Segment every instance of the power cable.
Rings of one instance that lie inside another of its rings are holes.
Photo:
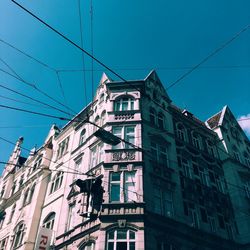
[[[29,99],[36,102],[41,104],[50,108],[58,111],[65,114],[71,115],[73,115],[62,110],[48,104],[42,101],[40,101],[37,99],[31,97],[27,95],[23,94],[20,92],[7,87],[1,84],[0,83],[0,87],[12,92],[13,92],[19,95]]]
[[[66,98],[64,92],[58,73],[56,69],[52,67],[47,64],[46,64],[41,61],[30,55],[25,52],[22,51],[16,47],[5,41],[1,39],[0,38],[0,42],[1,42],[7,45],[21,53],[31,59],[35,61],[41,65],[45,67],[50,70],[51,70],[56,73],[57,77],[58,84],[61,92],[66,104],[67,104]],[[19,80],[23,81],[23,79],[19,77],[16,73],[17,72],[14,72],[16,76],[17,76]],[[13,72],[13,69],[10,68],[12,72]],[[71,110],[68,107],[66,108],[69,110]],[[77,112],[72,111],[75,113]]]
[[[81,7],[81,0],[78,0],[78,12],[79,16],[80,30],[80,40],[82,49],[84,47],[83,44],[83,33],[82,35],[83,31],[82,32],[83,28],[82,20]],[[85,96],[85,103],[87,106],[87,92],[86,81],[85,64],[84,54],[83,52],[81,53],[82,57],[83,77],[84,88]]]
[[[212,57],[215,55],[227,46],[237,38],[243,33],[249,29],[250,25],[248,25],[240,31],[235,35],[223,44],[218,48],[216,49],[202,60],[202,61],[197,64],[191,69],[185,73],[185,74],[180,77],[170,85],[166,88],[167,90],[171,88],[177,84],[186,77],[199,67],[201,65],[207,61]]]
[[[14,0],[11,0],[11,1],[22,9],[29,14],[39,21],[39,22],[43,24],[56,33],[67,41],[80,50],[94,60],[99,64],[111,72],[115,75],[121,80],[126,82],[126,80],[114,71],[99,60],[93,56],[88,52],[84,49],[82,48],[73,41],[60,32],[54,28],[37,16],[30,11]]]
[[[23,80],[16,72],[13,68],[8,65],[10,64],[6,64],[8,63],[2,59],[1,57],[0,60],[1,61],[10,69],[13,74],[14,72],[14,76],[15,75],[19,78],[17,79]]]

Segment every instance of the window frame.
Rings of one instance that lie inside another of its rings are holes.
[[[135,145],[136,133],[136,125],[122,125],[124,126],[118,125],[114,125],[116,126],[112,126],[112,133],[116,136],[127,142],[131,143],[131,144]],[[133,149],[134,147],[122,141],[119,144],[115,145],[112,146],[112,149]],[[130,132],[127,130],[132,129],[133,129],[133,132]],[[118,127],[121,130],[119,131],[118,132]],[[115,131],[117,128],[117,132]]]
[[[25,232],[25,226],[24,222],[21,222],[15,227],[14,232],[15,232],[13,240],[13,249],[17,249],[18,248],[23,244],[23,240]]]
[[[59,172],[55,174],[51,182],[50,190],[50,194],[54,193],[55,192],[61,188],[64,174],[62,173],[64,172],[60,171]]]
[[[176,127],[176,131],[177,137],[181,140],[185,142],[187,142],[186,128],[185,127],[182,123],[177,123]]]
[[[50,212],[45,218],[43,221],[42,227],[47,228],[53,230],[55,221],[56,213],[54,212]]]
[[[70,136],[67,137],[58,144],[57,155],[57,159],[59,159],[65,155],[68,151],[69,142]]]
[[[114,110],[115,112],[124,111],[131,111],[135,110],[135,98],[131,96],[123,96],[116,98],[114,102]]]

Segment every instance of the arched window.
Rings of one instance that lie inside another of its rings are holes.
[[[152,125],[156,125],[156,114],[155,109],[151,107],[150,110],[150,115],[149,113],[150,117],[150,122]]]
[[[35,183],[30,190],[29,199],[28,203],[31,203],[34,193],[35,189]]]
[[[22,222],[18,224],[15,229],[14,232],[13,247],[14,249],[22,245],[23,241],[25,226],[23,222]]]
[[[132,250],[136,249],[136,233],[133,231],[129,229],[118,229],[108,233],[107,238],[107,250]]]
[[[86,129],[83,129],[80,134],[79,145],[79,146],[83,144],[86,140]]]
[[[82,244],[79,248],[79,250],[95,250],[95,242],[89,241],[89,242]]]
[[[177,137],[182,140],[185,141],[186,141],[186,132],[185,127],[181,124],[179,123],[177,126]]]
[[[62,183],[63,177],[63,171],[62,173],[61,171],[57,173],[52,180],[51,185],[50,194],[54,192],[60,188]]]
[[[121,111],[134,110],[134,98],[130,97],[121,97],[123,98],[119,98],[115,100],[114,107],[114,111]]]
[[[54,226],[55,214],[56,216],[55,212],[51,212],[44,220],[43,223],[43,227],[50,229],[53,229]]]
[[[158,124],[159,128],[163,129],[164,128],[165,118],[164,120],[164,115],[160,112],[158,115]]]
[[[201,144],[200,137],[197,133],[193,132],[192,135],[192,142],[194,146],[198,149],[201,149]]]

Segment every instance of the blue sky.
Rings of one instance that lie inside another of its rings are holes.
[[[98,1],[93,1],[93,41],[94,55],[100,60],[120,74],[126,79],[143,79],[151,69],[156,69],[159,76],[166,87],[187,71],[187,67],[192,67],[250,23],[250,0],[235,1],[231,0],[192,0],[188,1],[182,0],[171,1],[163,0],[153,1],[149,0],[125,1],[114,0]],[[250,28],[206,63],[168,91],[173,102],[179,106],[188,109],[203,121],[220,110],[227,103],[237,118],[250,115],[250,103],[249,99],[250,85]],[[82,70],[82,54],[74,47],[44,26],[9,0],[0,0],[0,39],[14,46],[57,70]],[[59,75],[66,98],[66,102],[60,89],[56,72],[43,66],[20,53],[0,41],[0,59],[4,60],[22,79],[35,85],[61,102],[65,102],[69,107],[77,112],[83,108],[91,99],[91,61],[85,55],[85,75],[87,86],[87,100],[84,91],[84,77],[82,71],[60,72]],[[24,147],[30,149],[36,144],[40,146],[47,134],[51,124],[63,125],[63,122],[50,118],[41,117],[0,108],[0,136],[9,140],[15,142],[19,136],[24,136]],[[78,0],[42,0],[30,1],[18,0],[21,4],[80,45],[80,29]],[[0,88],[0,104],[51,114],[63,116],[60,112],[42,107],[34,106],[34,102],[9,91]],[[0,70],[0,84],[16,90],[57,107],[63,108],[25,84]],[[83,46],[87,51],[91,51],[90,12],[90,0],[80,0],[82,18]],[[0,161],[6,161],[14,147],[0,139]],[[103,70],[114,79],[117,78],[94,62],[94,86],[98,84]],[[14,74],[1,60],[0,69]],[[249,121],[245,121],[244,128],[250,134],[250,126]],[[33,104],[33,106],[7,99],[6,97]],[[0,165],[0,172],[4,166]]]

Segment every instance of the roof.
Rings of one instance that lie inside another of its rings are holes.
[[[220,111],[220,112],[216,114],[210,118],[206,121],[210,128],[212,129],[218,126],[219,124],[222,113],[222,111]]]

